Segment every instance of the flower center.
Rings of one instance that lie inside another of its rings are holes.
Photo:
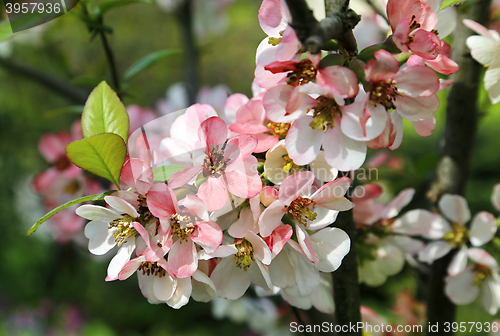
[[[267,125],[270,131],[269,132],[273,135],[278,135],[280,138],[286,136],[287,133],[290,127],[290,123],[278,123],[270,121]]]
[[[278,37],[269,37],[268,43],[274,46],[277,46],[282,40],[282,38],[284,31],[280,31],[279,33],[280,35],[279,39]]]
[[[443,240],[444,240],[451,244],[454,248],[458,247],[462,245],[467,241],[468,237],[468,231],[466,227],[457,223],[453,222],[452,225],[452,231],[448,232],[443,236]]]
[[[475,265],[474,269],[476,273],[476,277],[474,280],[474,284],[475,286],[479,286],[482,281],[487,277],[491,275],[491,271],[487,266],[480,264],[476,264],[478,265]]]
[[[288,207],[288,213],[297,221],[307,227],[307,220],[313,221],[317,218],[317,213],[313,212],[310,208],[311,206],[314,211],[315,205],[315,201],[308,198],[299,197],[292,202]]]
[[[188,213],[184,214],[180,214],[176,213],[170,217],[171,228],[173,229],[173,233],[177,235],[181,240],[188,241],[189,236],[194,232],[195,228],[195,216]]]
[[[125,215],[123,218],[117,219],[109,223],[109,229],[116,228],[116,232],[111,235],[115,237],[115,241],[119,247],[124,243],[126,243],[130,237],[138,235],[138,232],[132,227],[131,222],[135,219],[128,215]]]
[[[253,261],[254,260],[253,253],[253,248],[250,242],[245,239],[235,239],[235,245],[238,251],[233,257],[233,262],[235,262],[237,267],[246,271]]]
[[[144,221],[144,222],[148,222],[153,216],[149,210],[148,206],[147,208],[147,203],[146,196],[142,195],[139,195],[138,198],[138,205],[139,207],[138,212],[140,216]]]
[[[146,262],[142,262],[138,269],[138,271],[142,271],[144,276],[145,274],[149,276],[151,276],[150,275],[162,277],[166,275],[166,271],[160,266],[159,266],[157,262],[148,262],[144,261]]]
[[[314,66],[311,60],[305,59],[296,64],[294,71],[289,73],[287,76],[289,79],[288,84],[295,86],[307,84],[308,83],[316,78],[317,69]]]
[[[222,176],[230,160],[224,160],[224,149],[225,145],[220,151],[218,145],[211,150],[204,160],[204,170],[205,176],[210,175],[216,178]]]
[[[316,99],[318,104],[313,108],[314,112],[313,116],[314,120],[309,124],[311,128],[325,131],[329,128],[333,128],[335,119],[337,115],[341,116],[341,112],[338,105],[335,100],[322,96],[321,96]]]
[[[288,173],[292,172],[293,173],[297,172],[300,170],[300,166],[296,165],[290,157],[286,154],[284,155],[283,156],[284,163],[283,170],[284,172]]]
[[[399,93],[398,89],[393,80],[388,80],[386,81],[380,81],[373,84],[372,89],[370,93],[370,102],[375,105],[379,104],[383,105],[386,109],[395,109],[394,101],[395,101],[397,96],[403,96],[403,94]]]

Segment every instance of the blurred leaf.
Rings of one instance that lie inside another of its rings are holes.
[[[156,182],[164,182],[169,180],[173,174],[174,174],[185,169],[186,169],[186,167],[181,165],[169,165],[167,166],[162,166],[153,168],[154,180]]]
[[[72,105],[74,106],[69,106],[58,109],[52,110],[45,113],[44,112],[43,118],[46,119],[50,119],[60,115],[69,114],[82,114],[84,107],[85,106],[79,105]]]
[[[70,143],[66,148],[68,158],[76,165],[81,168],[89,171],[110,181],[119,189],[119,180],[121,169],[125,160],[126,154],[126,145],[122,138],[116,134],[112,133],[102,133],[87,138]]]
[[[330,54],[321,59],[321,60],[318,66],[319,69],[321,69],[334,65],[343,66],[345,62],[345,58],[340,54]]]
[[[129,128],[129,118],[125,108],[115,92],[109,86],[105,81],[102,81],[91,93],[86,102],[82,116],[82,128],[83,136],[87,138],[93,135],[103,133],[114,133],[122,137],[126,144]]]
[[[153,0],[104,0],[95,7],[93,11],[95,15],[103,15],[110,10],[116,8],[136,3],[149,3],[149,4],[153,3]]]
[[[174,49],[166,49],[164,50],[156,51],[142,58],[126,70],[124,74],[123,79],[125,81],[130,79],[145,69],[153,65],[159,61],[163,58],[180,53],[180,50]]]
[[[96,201],[104,199],[104,197],[114,192],[116,190],[112,190],[100,194],[94,195],[90,195],[79,198],[68,202],[64,204],[57,207],[48,213],[35,223],[30,229],[27,234],[28,236],[35,232],[41,224],[57,213],[73,205],[88,201]]]
[[[394,43],[391,36],[382,43],[376,44],[368,47],[364,49],[358,54],[357,59],[367,62],[371,59],[374,58],[374,53],[377,51],[382,49],[387,51],[391,53],[392,54],[397,54],[401,53],[401,51]]]
[[[443,0],[439,9],[438,8],[438,12],[446,8],[450,7],[454,5],[458,5],[467,2],[463,0]]]
[[[5,40],[13,35],[12,29],[10,23],[8,19],[3,19],[5,20],[0,21],[0,42],[4,40]]]

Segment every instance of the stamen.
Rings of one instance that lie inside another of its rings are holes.
[[[254,260],[253,253],[253,248],[250,242],[245,239],[235,239],[235,245],[238,251],[233,257],[233,262],[235,262],[237,267],[246,271],[253,261]]]
[[[138,203],[139,207],[138,212],[140,216],[144,221],[144,222],[148,222],[153,216],[149,210],[149,209],[147,206],[146,196],[142,195],[139,195],[138,198]]]
[[[283,171],[287,173],[291,173],[290,172],[294,173],[299,171],[300,170],[300,166],[296,165],[290,157],[286,154],[284,156],[283,154],[284,164]]]
[[[307,227],[307,220],[313,221],[317,218],[317,213],[313,212],[315,205],[315,201],[308,198],[299,197],[292,202],[288,207],[288,213],[297,221]]]
[[[157,262],[148,262],[144,261],[146,262],[142,262],[138,269],[138,272],[142,270],[143,274],[144,275],[146,275],[151,276],[149,275],[157,276],[161,277],[166,276],[166,271],[160,266],[159,266]]]
[[[224,160],[224,149],[220,150],[218,145],[211,150],[204,160],[204,172],[206,176],[211,175],[216,178],[217,178],[223,175],[227,166],[230,160]]]
[[[270,130],[270,133],[273,135],[278,135],[280,138],[286,136],[287,133],[290,127],[290,123],[277,123],[270,121],[267,125],[267,126]]]
[[[331,99],[324,96],[321,96],[316,99],[318,103],[313,107],[314,111],[313,118],[315,119],[309,124],[311,128],[325,131],[329,129],[334,127],[334,123],[337,115],[341,116],[341,112],[338,105],[334,99]]]
[[[124,217],[113,221],[109,223],[109,229],[116,228],[116,232],[111,235],[115,237],[115,241],[119,247],[124,243],[126,243],[130,237],[138,235],[138,233],[133,227],[130,223],[134,220],[130,215],[125,215]]]
[[[196,220],[194,216],[188,213],[184,214],[179,214],[175,213],[170,217],[171,227],[173,229],[173,233],[177,235],[181,241],[183,240],[187,242],[190,235],[194,232],[195,228],[195,222]]]
[[[386,81],[382,81],[376,82],[372,84],[372,88],[370,92],[370,101],[373,105],[380,104],[387,109],[395,109],[394,101],[396,101],[397,96],[404,96],[398,91],[398,87],[395,85],[393,80],[388,80]]]
[[[461,225],[457,223],[453,222],[452,225],[452,231],[448,232],[443,236],[443,240],[447,241],[449,243],[455,248],[460,246],[464,244],[467,240],[469,235],[468,230],[464,225]]]
[[[486,266],[481,264],[477,264],[474,268],[477,274],[476,273],[476,277],[474,280],[474,284],[475,286],[479,286],[484,279],[489,276],[491,276],[491,270]]]
[[[289,79],[288,84],[295,86],[307,84],[308,83],[316,78],[317,70],[314,66],[311,60],[306,59],[301,61],[296,65],[296,69],[292,72],[290,72],[287,76]]]

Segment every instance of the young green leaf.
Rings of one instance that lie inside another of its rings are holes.
[[[128,137],[129,125],[129,120],[128,115],[124,106],[116,94],[105,81],[102,81],[91,93],[85,105],[82,116],[82,131],[85,138],[101,133],[114,133],[119,135],[126,142]]]
[[[88,201],[96,201],[104,199],[105,196],[109,195],[116,190],[111,190],[100,194],[94,195],[90,195],[79,198],[68,202],[55,208],[45,215],[33,225],[30,229],[27,234],[28,236],[35,232],[41,224],[57,213],[73,205]]]
[[[186,169],[186,167],[181,165],[169,165],[165,166],[162,166],[153,168],[154,180],[155,183],[160,182],[164,182],[169,180],[173,174],[174,174],[185,169]]]
[[[101,2],[100,2],[98,6],[94,8],[94,14],[97,15],[103,15],[110,10],[119,7],[125,6],[130,4],[139,3],[152,3],[152,1],[150,0],[105,0]]]
[[[395,44],[392,39],[392,37],[388,37],[383,43],[376,44],[368,47],[364,49],[358,54],[357,59],[364,61],[366,63],[372,58],[374,58],[374,53],[379,50],[383,49],[391,53],[392,54],[397,54],[401,53],[401,51]]]
[[[438,8],[438,12],[446,8],[450,7],[454,5],[459,5],[465,2],[469,2],[471,1],[461,0],[443,0],[439,9]]]
[[[149,54],[142,58],[125,71],[123,78],[124,82],[130,79],[145,69],[153,65],[162,59],[166,57],[180,53],[180,50],[174,49],[167,49],[163,50],[160,50]]]
[[[81,168],[89,171],[110,181],[119,189],[119,179],[121,170],[126,157],[126,145],[122,138],[116,134],[112,133],[102,133],[80,140],[71,143],[65,148],[69,159],[76,165]]]
[[[10,23],[8,19],[4,19],[0,21],[0,42],[7,39],[7,38],[11,37],[13,33],[12,30]]]

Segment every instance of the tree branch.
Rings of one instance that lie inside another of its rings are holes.
[[[44,87],[70,100],[74,103],[79,105],[83,105],[88,97],[88,93],[56,77],[33,68],[22,65],[4,58],[0,58],[0,66],[9,71],[15,74],[17,74],[40,84]]]
[[[341,265],[336,271],[332,273],[333,279],[333,291],[335,306],[335,324],[342,326],[358,325],[356,324],[361,321],[360,304],[360,296],[358,270],[358,262],[357,253],[355,245],[356,237],[356,226],[353,217],[353,209],[339,212],[337,219],[333,225],[343,230],[349,235],[351,243],[350,251],[344,258]],[[348,331],[340,333],[341,334],[356,336],[361,336],[363,332],[351,332],[349,328]]]
[[[320,22],[318,22],[304,0],[287,0],[287,4],[290,10],[292,17],[292,21],[291,26],[295,31],[299,39],[309,52],[315,54],[320,52],[323,45],[330,40],[334,39],[338,41],[345,47],[348,52],[356,54],[357,50],[356,43],[352,35],[352,30],[360,20],[361,16],[357,15],[352,9],[349,9],[349,0],[339,0],[338,2],[326,0],[325,5],[327,17]]]
[[[185,54],[185,83],[188,95],[189,105],[196,103],[196,97],[199,85],[199,78],[198,74],[199,70],[199,54],[195,39],[193,28],[192,5],[192,0],[186,0],[179,4],[176,13],[176,17],[181,28]]]
[[[434,207],[442,194],[448,193],[464,195],[469,173],[470,161],[473,145],[477,130],[478,110],[477,106],[478,90],[480,83],[481,65],[472,59],[470,52],[465,43],[466,39],[474,33],[462,24],[462,20],[467,18],[486,25],[489,11],[490,0],[477,0],[466,7],[461,5],[457,19],[457,26],[454,38],[454,47],[452,53],[452,57],[458,64],[461,70],[452,77],[455,81],[451,87],[448,97],[446,124],[444,139],[444,146],[436,174],[436,178],[427,195]],[[455,318],[455,305],[447,297],[444,292],[444,279],[447,275],[447,269],[454,253],[449,254],[438,260],[432,265],[430,281],[428,291],[428,301],[427,318],[431,325],[439,324],[439,334],[453,334],[453,332],[445,333],[444,328],[444,322],[453,322]],[[430,330],[427,335],[431,335]]]

